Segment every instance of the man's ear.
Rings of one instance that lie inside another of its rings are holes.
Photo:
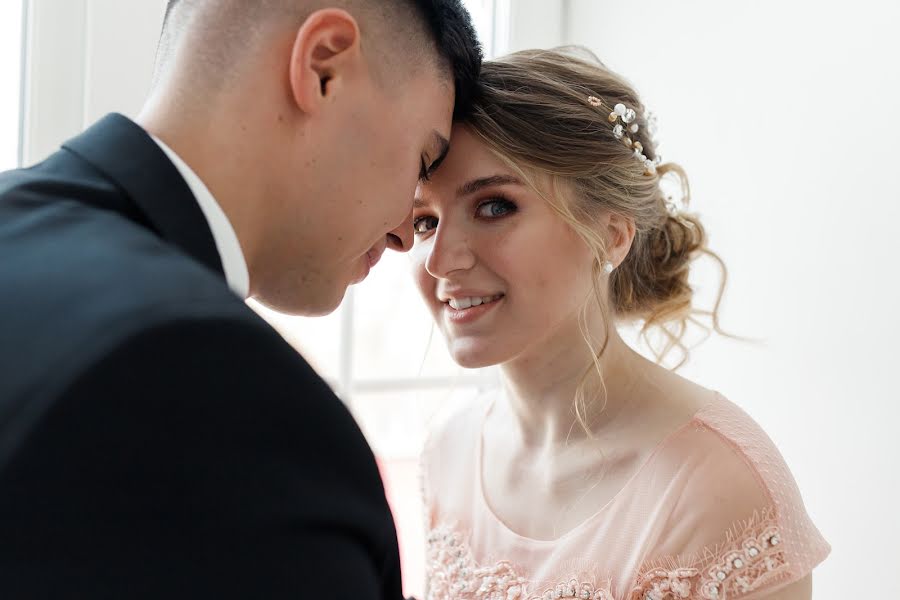
[[[321,107],[323,102],[345,84],[347,77],[360,67],[363,59],[360,42],[360,29],[355,19],[348,12],[338,9],[322,9],[311,14],[297,32],[292,49],[289,73],[291,91],[297,107],[305,113],[314,113]]]

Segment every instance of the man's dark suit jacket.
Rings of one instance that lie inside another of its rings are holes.
[[[213,237],[197,203],[175,167],[143,129],[121,115],[109,115],[37,166],[0,174],[0,598],[107,598],[400,599],[401,591],[397,538],[374,457],[349,412],[302,358],[228,289]]]

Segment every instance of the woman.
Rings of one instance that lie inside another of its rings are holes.
[[[687,201],[687,182],[680,167],[659,161],[650,122],[637,95],[623,79],[578,50],[520,52],[484,65],[482,95],[471,119],[453,130],[453,146],[440,172],[418,187],[413,262],[417,284],[457,362],[466,367],[501,366],[503,389],[457,410],[432,433],[422,459],[427,521],[429,598],[536,598],[633,599],[810,598],[812,569],[830,550],[808,517],[793,479],[773,443],[745,413],[718,394],[686,380],[633,351],[617,333],[616,324],[639,320],[645,334],[663,333],[659,362],[671,351],[687,352],[682,340],[687,323],[703,312],[694,307],[688,273],[692,260],[709,252],[699,218],[675,207],[662,188],[663,179],[678,182]]]

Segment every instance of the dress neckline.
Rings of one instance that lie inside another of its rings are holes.
[[[477,433],[475,460],[475,489],[477,507],[505,534],[525,544],[537,546],[552,546],[575,537],[597,521],[644,475],[651,464],[665,447],[687,429],[693,426],[702,412],[720,397],[716,392],[712,401],[698,409],[687,421],[664,436],[653,448],[641,464],[622,486],[605,504],[574,527],[554,539],[540,539],[522,535],[510,527],[495,511],[486,497],[483,484],[483,460],[484,430],[487,419],[496,402],[496,396],[490,400],[480,416]]]

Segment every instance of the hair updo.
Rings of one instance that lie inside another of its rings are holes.
[[[641,334],[650,343],[649,332],[658,329],[664,336],[664,346],[651,345],[660,362],[676,346],[683,352],[678,367],[688,358],[683,340],[687,325],[698,313],[712,317],[713,327],[718,331],[718,308],[724,285],[724,263],[708,249],[705,231],[697,215],[671,209],[672,203],[660,183],[670,179],[680,187],[682,204],[689,202],[689,188],[684,170],[676,164],[662,162],[649,171],[633,150],[614,135],[608,108],[620,103],[634,110],[637,132],[627,132],[648,160],[656,161],[658,154],[648,127],[645,107],[633,88],[586,49],[574,46],[547,50],[526,50],[483,63],[478,98],[465,124],[504,162],[532,185],[587,243],[595,255],[595,292],[601,279],[602,265],[606,260],[605,239],[593,222],[604,209],[633,219],[636,230],[635,240],[624,262],[610,275],[608,311],[620,320],[642,321]],[[688,280],[690,263],[703,253],[712,257],[722,267],[723,279],[713,311],[698,311],[693,304],[693,291]],[[537,179],[550,181],[551,189],[538,189]],[[601,98],[603,107],[592,105],[590,97]]]

